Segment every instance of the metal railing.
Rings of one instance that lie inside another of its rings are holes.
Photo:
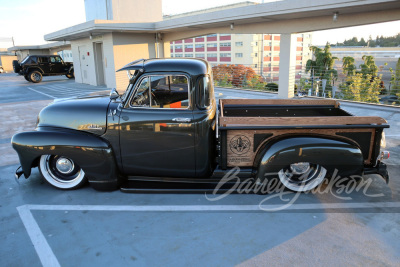
[[[289,77],[295,80],[294,90],[296,95],[301,96],[317,96],[329,98],[343,99],[363,102],[387,104],[390,105],[400,105],[400,76],[396,80],[395,70],[390,71],[390,68],[386,66],[380,66],[376,71],[363,70],[359,70],[349,73],[339,65],[334,66],[337,75],[331,74],[324,69],[316,69],[306,72],[306,65],[296,65],[289,71]],[[213,67],[213,72],[215,85],[222,87],[247,88],[264,91],[277,92],[279,88],[279,64],[264,65],[263,69],[255,67],[255,65],[248,65],[220,64]]]

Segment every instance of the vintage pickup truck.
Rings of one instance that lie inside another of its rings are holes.
[[[38,166],[41,174],[47,182],[59,189],[76,189],[89,180],[92,187],[98,190],[113,190],[119,187],[128,191],[133,181],[192,182],[218,182],[229,170],[240,168],[238,176],[243,179],[253,178],[259,181],[274,174],[289,190],[301,192],[313,189],[336,170],[338,175],[348,175],[379,174],[388,182],[387,166],[381,161],[389,156],[380,150],[384,140],[383,129],[390,127],[384,119],[379,117],[356,117],[343,110],[335,100],[317,100],[221,99],[218,104],[215,98],[211,67],[206,61],[198,59],[150,59],[132,62],[121,69],[127,71],[130,81],[127,89],[122,96],[114,89],[109,96],[102,96],[62,100],[52,103],[40,112],[35,131],[18,133],[12,137],[13,148],[17,151],[21,164],[15,173],[18,178],[23,174],[26,178],[30,176],[32,168]]]

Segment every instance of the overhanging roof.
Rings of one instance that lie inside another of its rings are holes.
[[[56,42],[40,45],[21,46],[16,46],[8,48],[8,52],[11,52],[25,50],[38,50],[49,49],[65,47],[70,47],[70,45],[71,45],[69,41],[58,41],[60,42]]]
[[[235,8],[226,9],[183,17],[174,18],[152,23],[135,23],[119,21],[97,20],[87,22],[70,27],[44,36],[45,40],[52,41],[72,40],[113,32],[146,33],[154,33],[158,32],[162,33],[183,32],[192,30],[207,29],[211,33],[215,29],[224,27],[228,28],[232,22],[236,26],[264,23],[275,23],[279,22],[288,23],[292,20],[317,17],[332,18],[333,12],[339,12],[339,21],[341,16],[354,16],[366,13],[387,11],[393,13],[393,11],[400,13],[400,1],[396,0],[326,0],[314,1],[312,7],[309,0],[284,0]],[[302,32],[337,28],[342,27],[360,25],[357,21],[353,21],[351,19],[343,23],[332,24],[328,25],[324,24],[318,29],[318,25],[302,26],[301,31],[296,29],[297,32]],[[372,23],[385,21],[384,15],[378,20],[370,22]],[[392,16],[388,16],[386,21],[397,20]]]

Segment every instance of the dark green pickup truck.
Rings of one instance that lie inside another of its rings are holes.
[[[217,182],[235,167],[240,178],[257,180],[274,175],[288,188],[295,191],[307,191],[316,187],[327,177],[336,171],[341,175],[380,174],[387,182],[388,176],[386,165],[380,161],[389,155],[381,150],[381,145],[384,141],[383,129],[389,127],[384,119],[377,117],[356,117],[341,109],[338,102],[333,100],[313,100],[223,99],[219,103],[215,100],[211,66],[205,61],[198,59],[151,59],[132,62],[121,69],[128,71],[130,82],[126,92],[121,96],[114,89],[109,96],[90,97],[56,101],[40,111],[36,131],[18,133],[13,137],[12,144],[19,156],[21,166],[16,172],[16,176],[30,177],[32,167],[38,167],[45,180],[59,189],[74,189],[89,181],[93,188],[100,190],[110,190],[121,188],[128,191],[134,187],[132,181],[185,182],[194,184]]]

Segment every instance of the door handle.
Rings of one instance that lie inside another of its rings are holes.
[[[190,118],[173,118],[172,121],[177,122],[184,122],[188,123],[192,121],[191,120]]]

